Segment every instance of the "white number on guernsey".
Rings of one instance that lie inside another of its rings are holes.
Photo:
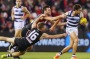
[[[28,36],[31,40],[35,40],[39,34],[35,31],[35,30],[31,32]]]

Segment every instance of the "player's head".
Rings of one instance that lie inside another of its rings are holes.
[[[37,28],[44,32],[45,30],[46,32],[46,26],[44,22],[40,22],[37,24]]]
[[[44,14],[51,15],[51,10],[50,6],[46,6],[44,7],[43,8],[43,12]]]
[[[80,4],[76,4],[73,6],[73,10],[74,10],[76,14],[80,14],[82,12],[82,8]]]
[[[22,0],[16,0],[16,4],[17,6],[21,6],[22,2]]]

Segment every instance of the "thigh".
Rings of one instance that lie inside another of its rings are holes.
[[[21,35],[21,30],[20,29],[16,29],[15,32],[15,37],[20,37]]]
[[[18,48],[19,51],[24,51],[29,47],[27,46],[31,46],[30,45],[26,39],[27,38],[15,38],[15,43]]]
[[[26,54],[25,53],[26,51],[19,51],[20,55]]]
[[[75,34],[72,34],[78,36],[78,28],[74,28],[72,27],[70,28],[66,28],[66,33],[69,35],[73,33]]]
[[[78,37],[75,32],[71,32],[73,33],[70,33],[70,36],[73,41],[78,40]]]
[[[15,38],[7,38],[7,42],[9,42],[13,44],[15,44],[14,40],[15,42]]]

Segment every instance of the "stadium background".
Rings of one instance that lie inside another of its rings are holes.
[[[78,33],[79,37],[78,50],[76,51],[83,52],[90,52],[90,0],[21,0],[23,1],[23,5],[26,6],[32,15],[33,16],[29,19],[28,17],[26,20],[26,24],[30,23],[30,22],[34,20],[32,19],[38,18],[36,17],[42,13],[42,8],[46,5],[47,5],[51,6],[52,12],[52,16],[56,16],[62,14],[62,13],[67,11],[72,10],[73,5],[77,3],[78,3],[79,5],[80,3],[83,8],[84,17],[86,17],[88,21],[88,22],[87,26],[85,26],[79,25],[79,35]],[[14,35],[13,21],[11,19],[11,9],[15,4],[15,0],[0,0],[0,36],[2,36],[13,37]],[[44,52],[48,51],[46,52],[55,52],[60,51],[66,46],[69,44],[69,36],[65,37],[67,38],[58,38],[51,40],[53,39],[47,40],[49,39],[45,39],[40,41],[34,45],[32,51]],[[65,26],[61,26],[60,28],[58,25],[54,32],[46,32],[50,34],[55,34],[64,33],[65,31]],[[8,47],[10,43],[8,43],[4,41],[0,41],[0,51],[7,51]],[[70,53],[73,50],[69,50]],[[64,22],[63,20],[62,22]]]

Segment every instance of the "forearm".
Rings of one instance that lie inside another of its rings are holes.
[[[65,32],[64,34],[57,34],[52,36],[52,38],[57,38],[64,37],[65,36]]]
[[[66,15],[63,14],[52,18],[52,20],[58,20],[58,19],[62,20],[63,17],[64,19]]]
[[[53,17],[52,19],[53,21],[57,20],[61,18],[60,14],[59,16]]]
[[[58,23],[59,23],[59,19],[51,26],[50,31],[53,31]]]
[[[30,14],[27,14],[23,17],[28,18],[29,17],[30,19]]]
[[[44,15],[45,14],[41,14],[35,21],[35,23],[37,23],[41,20],[43,19]]]
[[[25,18],[29,17],[30,19],[31,15],[30,12],[27,12],[25,16]]]
[[[12,20],[14,20],[14,15],[11,15]]]
[[[63,26],[67,24],[67,22],[62,22],[57,25],[59,26]]]

